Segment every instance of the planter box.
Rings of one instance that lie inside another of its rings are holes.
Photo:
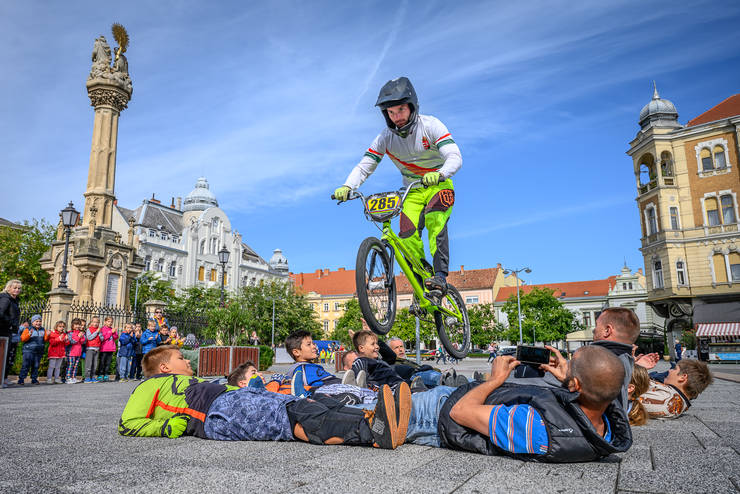
[[[252,360],[257,366],[259,362],[259,347],[235,346],[226,346],[224,347],[203,347],[199,348],[198,364],[198,377],[205,377],[226,376],[231,373],[234,369],[247,360]]]

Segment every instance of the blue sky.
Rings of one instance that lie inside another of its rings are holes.
[[[282,248],[294,272],[354,266],[357,246],[376,229],[363,218],[358,202],[338,207],[329,199],[385,123],[373,105],[382,83],[406,74],[416,86],[422,113],[435,115],[447,125],[463,152],[463,168],[454,178],[458,199],[450,223],[451,267],[529,266],[533,271],[526,281],[540,283],[601,278],[617,273],[625,260],[634,269],[642,266],[635,182],[627,147],[639,129],[637,115],[652,96],[652,80],[656,80],[661,96],[675,102],[682,124],[740,90],[740,4],[734,1],[690,2],[446,2],[429,1],[373,2],[224,1],[220,2],[0,2],[0,216],[16,221],[34,217],[56,221],[58,212],[71,199],[81,210],[87,177],[93,116],[85,88],[94,38],[103,33],[113,45],[109,24],[120,21],[132,39],[127,55],[135,93],[119,124],[116,194],[121,205],[134,207],[153,193],[164,202],[187,194],[202,174],[247,243],[268,259],[273,248]],[[400,174],[386,158],[363,187],[364,192],[391,190],[400,184]]]

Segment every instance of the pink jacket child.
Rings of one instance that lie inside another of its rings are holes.
[[[55,327],[55,329],[48,333],[48,339],[49,343],[48,352],[48,358],[65,358],[65,348],[67,344],[67,333],[57,331]]]
[[[115,352],[116,348],[116,340],[118,339],[118,335],[115,329],[107,326],[102,326],[100,336],[102,343],[100,350],[102,352]]]
[[[82,331],[73,331],[68,334],[68,338],[70,343],[69,356],[72,357],[81,357],[86,341],[85,330]]]

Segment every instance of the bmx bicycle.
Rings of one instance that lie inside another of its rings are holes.
[[[381,238],[369,237],[362,242],[358,250],[355,275],[358,300],[364,318],[368,325],[376,334],[386,335],[393,326],[397,309],[396,292],[397,288],[394,272],[394,260],[398,263],[413,291],[413,299],[408,311],[421,320],[434,323],[441,341],[449,355],[461,360],[467,355],[470,343],[470,323],[463,298],[455,287],[448,283],[446,293],[435,290],[429,290],[425,287],[424,280],[434,275],[433,267],[424,259],[409,251],[391,227],[391,220],[400,214],[404,202],[413,186],[422,183],[418,180],[399,190],[373,194],[366,197],[356,189],[350,192],[347,200],[362,199],[365,216],[382,232]]]

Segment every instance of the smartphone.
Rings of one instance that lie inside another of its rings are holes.
[[[523,345],[518,345],[516,352],[516,359],[522,363],[527,364],[533,364],[537,365],[542,364],[549,364],[551,351],[542,347]]]

